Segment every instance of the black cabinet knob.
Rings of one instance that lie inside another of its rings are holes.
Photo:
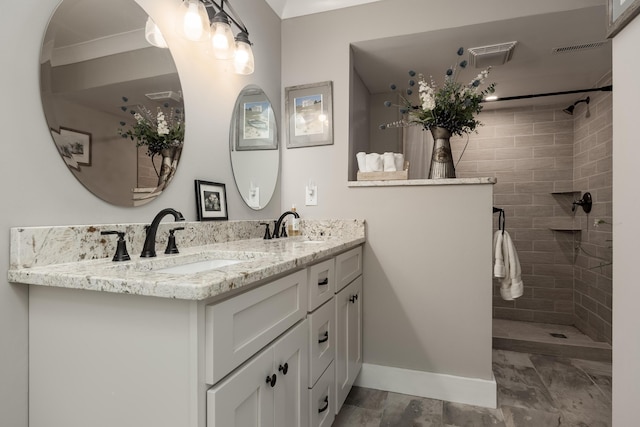
[[[288,363],[283,364],[285,365],[280,365],[279,367],[279,371],[280,371],[284,374],[282,375],[286,375],[288,371]]]
[[[274,387],[276,383],[277,379],[276,373],[271,376],[267,376],[266,379],[266,383],[270,385],[272,387]]]

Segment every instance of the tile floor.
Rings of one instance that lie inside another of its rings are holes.
[[[417,427],[439,426],[446,427],[460,426],[471,427],[494,426],[517,427],[527,426],[542,427],[564,426],[587,427],[611,426],[611,363],[606,362],[500,350],[493,350],[493,368],[498,386],[498,409],[490,409],[364,388],[354,387],[333,424],[333,427]]]

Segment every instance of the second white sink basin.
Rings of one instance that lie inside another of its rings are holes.
[[[161,268],[153,270],[154,272],[172,274],[193,274],[205,271],[212,270],[246,261],[247,260],[227,259],[210,259],[212,260],[207,260],[196,262],[168,267]]]

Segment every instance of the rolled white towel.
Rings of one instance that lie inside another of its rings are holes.
[[[366,156],[366,152],[358,152],[356,155],[358,166],[359,171],[362,172],[367,172]]]
[[[382,156],[377,153],[370,153],[366,155],[366,164],[367,172],[374,172],[383,171],[383,167]]]
[[[385,152],[383,155],[383,170],[386,171],[397,171],[396,167],[394,153],[390,152]]]
[[[394,153],[394,157],[395,165],[397,171],[401,171],[404,170],[404,154],[400,153]]]

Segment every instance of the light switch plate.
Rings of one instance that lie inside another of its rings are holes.
[[[260,208],[260,204],[259,187],[254,187],[253,189],[249,191],[249,195],[247,203],[249,207],[258,209]]]
[[[305,189],[305,205],[308,206],[317,206],[318,202],[317,193],[317,186],[306,186]]]

